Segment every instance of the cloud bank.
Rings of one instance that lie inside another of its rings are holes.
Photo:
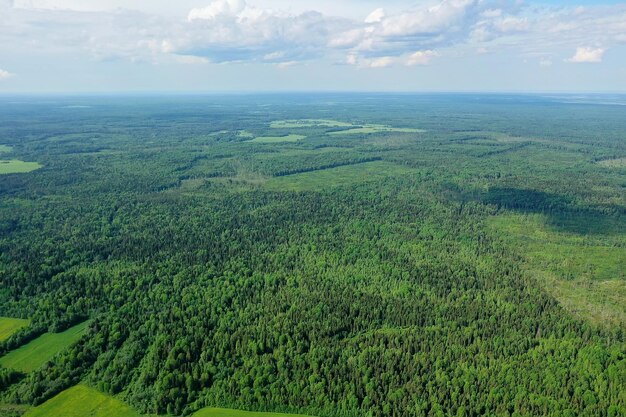
[[[217,0],[207,2],[205,6],[192,8],[186,13],[186,20],[138,11],[119,9],[108,11],[90,11],[55,8],[39,9],[24,1],[0,0],[0,46],[0,52],[6,55],[17,51],[38,54],[80,54],[96,61],[121,60],[159,64],[165,62],[192,64],[242,62],[269,63],[285,68],[299,62],[322,60],[365,68],[384,68],[397,65],[412,67],[432,65],[438,62],[438,57],[466,55],[475,51],[499,52],[524,56],[553,56],[570,63],[600,63],[606,50],[615,46],[626,44],[626,5],[587,7],[561,7],[531,6],[517,0],[425,0],[406,10],[390,12],[381,7],[375,8],[367,15],[350,18],[333,16],[316,11],[313,3],[310,11],[297,13],[261,7],[245,0]],[[604,45],[596,48],[581,45]],[[544,68],[549,60],[542,58]]]

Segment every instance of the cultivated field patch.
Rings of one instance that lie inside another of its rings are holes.
[[[271,128],[299,128],[322,127],[350,127],[354,124],[339,121],[324,119],[296,119],[294,120],[280,120],[271,122],[270,125]]]
[[[387,132],[404,133],[421,133],[425,131],[421,129],[409,128],[400,128],[392,127],[384,125],[376,124],[367,124],[365,125],[345,130],[329,132],[329,135],[359,134],[367,134]]]
[[[42,167],[43,166],[36,162],[26,162],[19,160],[0,160],[0,174],[27,173],[33,171]]]
[[[619,158],[602,160],[598,162],[598,165],[611,168],[622,168],[626,167],[626,157],[622,158]]]
[[[254,138],[254,134],[248,131],[244,130],[237,132],[237,136],[241,138]]]
[[[0,359],[0,365],[9,368],[24,372],[30,372],[38,368],[57,354],[77,341],[83,334],[87,326],[88,322],[84,322],[60,333],[46,333],[23,346],[10,352]]]
[[[23,319],[4,317],[0,317],[0,341],[6,340],[14,333],[20,329],[27,326],[30,322],[29,320]]]
[[[141,416],[133,409],[123,402],[109,395],[104,394],[94,389],[83,385],[79,385],[68,389],[40,405],[28,411],[23,417],[134,417]]]

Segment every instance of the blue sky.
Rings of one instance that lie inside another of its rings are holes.
[[[511,0],[291,0],[0,0],[0,93],[46,93],[117,92],[330,91],[515,91],[626,92],[626,2],[613,1]]]

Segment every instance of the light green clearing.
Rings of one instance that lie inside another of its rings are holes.
[[[282,120],[274,121],[270,123],[270,128],[294,128],[317,127],[350,127],[354,124],[332,120],[324,119],[298,119],[296,120]]]
[[[366,134],[386,132],[405,133],[420,133],[425,131],[421,129],[407,128],[396,128],[383,125],[375,124],[367,124],[360,127],[358,127],[346,130],[330,132],[327,134],[332,135],[357,134]]]
[[[87,326],[88,322],[84,322],[60,333],[46,333],[23,346],[10,352],[0,359],[0,365],[24,372],[30,372],[38,368],[52,358],[57,354],[78,340],[84,332]]]
[[[0,145],[0,153],[8,153],[12,151],[12,147],[5,145]]]
[[[23,417],[129,417],[139,417],[138,413],[125,403],[111,396],[101,393],[94,389],[82,385],[78,385],[62,392],[49,400],[25,413]]]
[[[237,136],[243,138],[253,138],[254,136],[254,134],[248,131],[244,130],[238,132]]]
[[[220,130],[222,131],[218,131],[209,133],[209,136],[215,136],[229,133],[229,131],[227,130]]]
[[[626,241],[626,235],[594,237],[555,230],[547,224],[547,219],[541,214],[508,214],[491,218],[488,225],[513,245],[521,249],[526,258],[527,271],[570,312],[595,324],[606,325],[617,323],[626,323],[626,258],[623,247],[616,243]]]
[[[30,321],[25,319],[21,319],[4,317],[0,317],[0,341],[6,340],[14,333],[20,329],[29,325]]]
[[[261,143],[269,143],[292,142],[296,142],[305,138],[306,136],[294,134],[292,134],[285,136],[275,136],[257,137],[248,142]]]
[[[22,417],[133,417],[148,416],[140,414],[128,405],[114,397],[84,385],[78,385],[64,391],[40,405],[27,411]],[[191,415],[195,417],[305,417],[302,415],[267,412],[254,412],[231,409],[217,408],[204,408]]]
[[[598,164],[605,167],[614,168],[622,168],[626,167],[626,157],[622,158],[620,158],[604,160],[598,162]]]
[[[0,160],[0,174],[25,173],[33,171],[42,167],[43,166],[36,162],[26,162],[18,160]]]
[[[363,163],[307,172],[268,179],[264,186],[270,190],[281,191],[294,191],[317,190],[338,186],[388,178],[395,175],[401,175],[413,172],[410,168],[403,167],[389,162],[381,161],[375,161],[371,162]]]

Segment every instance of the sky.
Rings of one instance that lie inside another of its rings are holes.
[[[597,0],[239,0],[0,0],[0,94],[25,93],[82,93],[167,92],[196,93],[298,91],[497,92],[626,92],[626,1]]]

